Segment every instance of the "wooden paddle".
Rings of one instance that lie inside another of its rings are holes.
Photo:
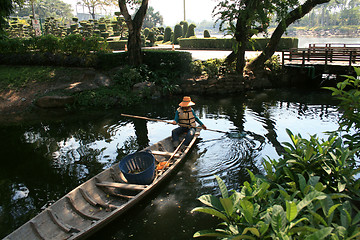
[[[163,122],[169,124],[173,124],[172,122],[164,120],[159,119],[155,119],[146,117],[131,115],[125,114],[121,114],[121,116],[135,118],[142,119],[146,120],[153,121]],[[196,126],[195,128],[194,126],[194,128],[206,130],[211,131],[217,132],[220,133],[229,134],[231,133],[219,130],[209,129],[207,128],[205,129],[201,127]],[[178,124],[180,126],[187,127],[189,126],[183,126],[185,125]]]

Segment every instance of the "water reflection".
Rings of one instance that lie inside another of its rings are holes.
[[[238,189],[241,183],[248,178],[247,168],[255,173],[261,171],[261,159],[267,155],[275,159],[282,151],[280,143],[289,140],[284,129],[289,128],[295,133],[300,133],[305,137],[309,134],[316,134],[337,128],[338,114],[329,94],[321,93],[278,91],[251,92],[247,96],[227,97],[210,97],[204,98],[193,96],[196,113],[209,128],[225,131],[234,131],[247,133],[243,138],[232,138],[225,134],[207,131],[202,131],[200,140],[187,158],[186,162],[177,175],[143,203],[143,205],[117,221],[93,238],[112,239],[130,238],[135,239],[146,239],[150,234],[158,239],[189,239],[195,230],[211,227],[216,220],[197,215],[190,214],[190,210],[199,205],[196,198],[203,194],[219,194],[214,175],[220,175],[230,189]],[[45,206],[55,201],[78,185],[127,155],[167,137],[175,126],[157,122],[149,122],[121,117],[119,113],[125,113],[163,119],[173,119],[176,108],[181,98],[153,100],[134,109],[111,110],[106,113],[79,114],[75,116],[16,126],[0,127],[0,142],[2,149],[0,176],[0,238],[4,236],[32,217]]]

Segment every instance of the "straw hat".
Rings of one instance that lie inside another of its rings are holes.
[[[184,96],[183,99],[183,101],[178,105],[181,107],[189,107],[195,105],[195,103],[190,100],[192,99],[188,96]]]

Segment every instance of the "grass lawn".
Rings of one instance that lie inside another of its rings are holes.
[[[8,66],[0,65],[0,90],[7,89],[14,89],[26,86],[27,84],[40,82],[51,81],[55,79],[59,75],[68,74],[68,75],[72,74],[75,70],[67,68],[60,67],[40,66]]]

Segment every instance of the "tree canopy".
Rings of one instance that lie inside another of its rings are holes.
[[[149,28],[158,27],[162,25],[163,25],[163,17],[161,16],[159,12],[154,12],[154,8],[150,6],[149,6],[144,20],[143,27],[144,28]]]
[[[14,8],[14,4],[18,4],[19,5],[23,4],[23,0],[1,0],[0,3],[0,33],[1,35],[5,27],[5,22],[6,24],[5,18],[7,18],[13,12]]]
[[[317,5],[325,2],[329,2],[331,0],[308,0],[303,4],[300,3],[304,1],[296,0],[291,0],[287,1],[279,0],[221,0],[214,10],[214,16],[218,18],[217,21],[220,21],[220,29],[225,30],[234,37],[237,43],[232,53],[228,56],[227,61],[232,62],[236,60],[236,68],[238,72],[242,72],[245,66],[245,47],[253,35],[262,33],[266,33],[270,24],[271,20],[275,18],[277,22],[279,22],[278,28],[282,30],[277,32],[281,36],[288,26],[295,21],[301,18],[313,8]],[[280,39],[274,38],[273,44],[277,44]]]
[[[14,11],[14,15],[15,15],[19,17],[26,17],[35,14],[34,18],[38,18],[43,19],[50,17],[54,17],[56,19],[66,19],[70,20],[72,17],[72,12],[71,5],[63,2],[64,1],[58,0],[48,0],[36,1],[32,0],[34,1],[25,1],[23,5],[21,6],[17,6]]]
[[[116,0],[78,0],[78,4],[82,4],[87,8],[89,13],[92,17],[94,19],[95,19],[96,9],[99,8],[103,8],[107,6],[114,6],[118,3],[117,2]]]

